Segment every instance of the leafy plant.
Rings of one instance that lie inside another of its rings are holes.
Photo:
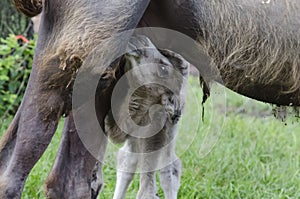
[[[0,38],[0,118],[5,117],[11,115],[15,113],[22,99],[31,69],[32,61],[34,52],[35,44],[36,39],[31,40],[27,43],[23,41],[18,40],[15,35],[9,35],[6,39]]]

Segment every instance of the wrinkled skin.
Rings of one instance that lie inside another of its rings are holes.
[[[91,193],[81,190],[91,190],[91,184],[89,183],[91,176],[91,172],[94,168],[96,159],[90,154],[84,146],[79,137],[75,126],[72,114],[71,112],[67,118],[66,118],[60,145],[55,163],[54,164],[52,170],[47,179],[46,186],[46,196],[49,198],[91,198]],[[80,169],[81,164],[86,169]],[[99,186],[101,186],[102,182],[99,182]],[[97,195],[97,193],[93,193],[93,195]]]
[[[72,70],[60,70],[67,68],[78,68],[89,52],[111,34],[137,27],[153,26],[174,29],[196,39],[206,38],[201,33],[211,34],[210,30],[203,30],[201,26],[207,22],[200,16],[206,16],[201,7],[209,2],[204,0],[150,0],[113,1],[103,0],[68,0],[64,1],[54,0],[44,0],[42,19],[36,51],[33,63],[33,68],[23,101],[12,123],[0,143],[0,198],[7,199],[20,198],[26,178],[34,165],[41,156],[48,145],[56,129],[59,119],[63,113],[68,113],[70,105],[70,90],[66,88],[72,78]],[[270,84],[266,85],[245,80],[242,86],[234,87],[237,83],[234,77],[240,76],[239,71],[227,75],[226,70],[231,70],[231,66],[220,71],[226,86],[242,94],[262,101],[280,105],[287,105],[300,106],[299,87],[292,92],[284,93],[281,84]],[[101,101],[98,116],[99,122],[103,124],[103,119],[109,108],[110,92],[98,94]],[[47,193],[54,193],[59,196],[64,191],[59,184],[49,186],[54,181],[48,180]],[[92,173],[92,166],[96,161],[92,158],[88,158],[86,165],[77,167],[80,171],[86,170],[82,173]],[[81,194],[86,198],[91,197],[90,184],[83,186],[81,190],[71,190]],[[40,1],[15,0],[16,5],[29,5],[36,2],[38,6],[33,6],[40,10]],[[237,6],[247,12],[246,1],[254,6],[262,6],[254,0],[249,1],[243,0]],[[52,175],[60,175],[61,170],[57,170],[56,166],[62,164],[64,158],[57,157]],[[186,59],[198,68],[209,67],[197,62],[192,56],[186,55]],[[63,140],[61,144],[62,155],[68,157],[69,151],[65,148],[72,148],[72,144],[66,147]],[[23,10],[28,6],[19,6],[19,10],[31,16],[37,14],[30,8],[28,12]],[[71,127],[72,120],[68,119],[65,132],[73,131]],[[76,180],[81,181],[83,177],[90,183],[91,176],[80,175]],[[291,21],[290,26],[294,25],[297,31],[299,17]],[[72,182],[72,170],[67,171],[70,175],[63,179]],[[122,49],[125,47],[116,43],[111,49]],[[77,138],[67,137],[68,142],[78,142]],[[77,193],[73,195],[64,195],[65,198],[72,198]],[[76,162],[81,161],[70,156],[71,160]],[[276,12],[283,13],[289,9],[285,6],[283,11]],[[299,2],[291,1],[298,6]],[[49,80],[48,84],[44,84],[45,80]],[[82,20],[88,17],[91,20]]]

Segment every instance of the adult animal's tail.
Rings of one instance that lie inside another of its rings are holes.
[[[24,14],[29,17],[33,17],[41,13],[42,11],[43,3],[42,5],[42,0],[13,0],[14,3],[18,11],[22,12]]]

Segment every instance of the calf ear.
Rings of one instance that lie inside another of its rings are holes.
[[[172,51],[165,49],[159,49],[160,53],[166,57],[171,63],[174,67],[179,69],[183,76],[184,74],[184,76],[188,75],[189,71],[190,63],[187,61],[180,55]]]
[[[123,59],[125,60],[124,68],[124,72],[128,72],[130,70],[134,68],[137,68],[139,63],[138,62],[139,57],[132,54],[125,54]]]

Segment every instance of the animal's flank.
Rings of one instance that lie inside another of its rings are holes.
[[[200,23],[203,28],[201,35],[203,35],[201,42],[204,48],[212,58],[214,63],[220,70],[225,83],[229,82],[229,87],[235,89],[242,85],[257,84],[264,86],[273,85],[278,85],[278,89],[283,93],[291,93],[300,89],[300,36],[299,32],[300,26],[300,20],[299,6],[294,2],[279,1],[259,5],[261,1],[240,1],[236,0],[232,1],[227,1],[213,0],[211,1],[202,1],[199,14],[201,19]]]

